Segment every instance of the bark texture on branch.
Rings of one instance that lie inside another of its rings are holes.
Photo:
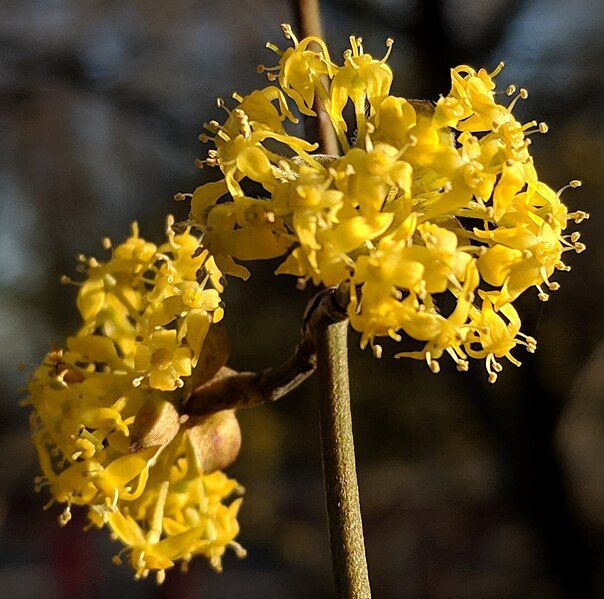
[[[344,599],[369,599],[371,594],[365,548],[356,469],[349,386],[347,347],[348,321],[335,322],[325,318],[315,324],[313,334],[317,349],[317,359],[321,390],[320,407],[320,429],[325,491],[334,579],[337,597]]]

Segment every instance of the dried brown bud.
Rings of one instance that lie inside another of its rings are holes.
[[[169,399],[172,394],[161,392],[153,392],[150,398],[141,408],[136,416],[131,429],[131,451],[135,452],[150,447],[167,445],[176,435],[180,426],[178,410]]]
[[[225,327],[220,325],[211,325],[205,339],[204,339],[199,360],[187,382],[188,392],[184,395],[186,397],[197,388],[211,380],[226,363],[229,355],[229,344],[227,332]]]
[[[208,416],[190,417],[185,425],[193,448],[200,462],[203,472],[207,474],[227,467],[237,458],[241,445],[241,431],[234,410],[224,410]]]

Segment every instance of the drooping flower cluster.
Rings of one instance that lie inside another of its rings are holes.
[[[219,470],[220,462],[209,468],[209,462],[201,447],[207,448],[208,419],[181,419],[179,411],[193,367],[202,358],[216,321],[222,317],[220,272],[212,259],[189,230],[176,234],[169,223],[167,242],[158,247],[140,238],[135,224],[130,239],[115,248],[107,262],[81,258],[88,277],[81,283],[76,303],[84,323],[76,335],[68,339],[66,349],[52,349],[30,381],[28,403],[32,406],[31,423],[43,475],[37,479],[38,488],[48,487],[54,501],[66,505],[58,521],[65,525],[71,518],[71,506],[87,506],[90,526],[106,527],[122,542],[139,579],[155,571],[159,583],[177,560],[184,566],[196,555],[205,555],[218,570],[227,545],[242,553],[240,546],[234,540],[238,533],[237,513],[241,500],[225,502],[240,487]],[[233,413],[222,413],[220,423],[227,419],[239,431]]]
[[[541,301],[560,286],[553,278],[556,271],[570,270],[563,260],[565,252],[585,250],[578,233],[564,234],[569,221],[579,222],[589,216],[581,211],[570,213],[560,199],[565,188],[579,186],[578,180],[557,192],[539,180],[529,150],[530,134],[547,132],[546,123],[519,123],[512,112],[517,100],[527,98],[527,91],[511,85],[497,97],[494,80],[503,67],[502,63],[492,73],[462,65],[451,70],[452,90],[434,104],[389,95],[393,75],[386,62],[393,41],[388,40],[386,57],[379,60],[364,52],[361,38],[352,37],[342,65],[334,63],[324,42],[316,37],[298,41],[288,26],[284,26],[285,35],[294,45],[283,51],[268,43],[280,58],[276,67],[259,67],[275,84],[243,96],[233,94],[237,105],[231,110],[220,100],[228,115],[224,123],[208,122],[202,140],[215,143],[203,163],[219,167],[223,177],[176,198],[191,197],[191,222],[205,232],[204,242],[225,273],[247,278],[248,271],[237,261],[287,256],[276,272],[295,275],[301,283],[350,286],[349,318],[353,327],[362,333],[361,344],[382,353],[374,338],[382,336],[419,342],[422,349],[396,354],[426,361],[433,371],[439,371],[438,359],[446,352],[462,371],[468,369],[468,357],[484,358],[491,383],[501,369],[500,357],[520,364],[511,352],[518,344],[533,352],[537,341],[520,332],[520,320],[513,303],[525,291],[534,286]],[[327,113],[341,146],[341,157],[313,154],[318,147],[285,131],[286,121],[296,122],[289,100],[302,115],[317,117],[317,104]],[[263,188],[262,193],[249,192],[249,183]],[[499,103],[504,96],[515,96],[508,104]]]

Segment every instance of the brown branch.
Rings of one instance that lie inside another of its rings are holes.
[[[318,293],[309,303],[305,311],[302,337],[291,357],[282,364],[259,373],[247,372],[240,372],[224,367],[209,381],[194,389],[182,410],[183,414],[198,416],[212,414],[223,410],[244,408],[278,400],[304,382],[317,368],[315,344],[311,333],[314,328],[314,323],[323,321],[336,322],[346,318],[346,308],[348,300],[348,290],[346,286],[337,288],[329,288]]]

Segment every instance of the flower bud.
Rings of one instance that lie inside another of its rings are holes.
[[[235,461],[241,446],[241,431],[234,410],[224,410],[208,416],[192,417],[186,422],[187,431],[193,448],[199,461],[204,474],[208,474],[225,468]]]
[[[160,392],[153,392],[150,398],[141,408],[137,414],[130,431],[131,441],[130,450],[136,452],[154,446],[163,446],[169,443],[175,436],[180,426],[178,411],[172,402],[167,399],[171,394]]]
[[[189,393],[193,391],[198,387],[211,380],[226,363],[229,355],[229,344],[227,332],[225,326],[215,325],[211,325],[204,340],[200,356],[197,364],[187,382]]]

